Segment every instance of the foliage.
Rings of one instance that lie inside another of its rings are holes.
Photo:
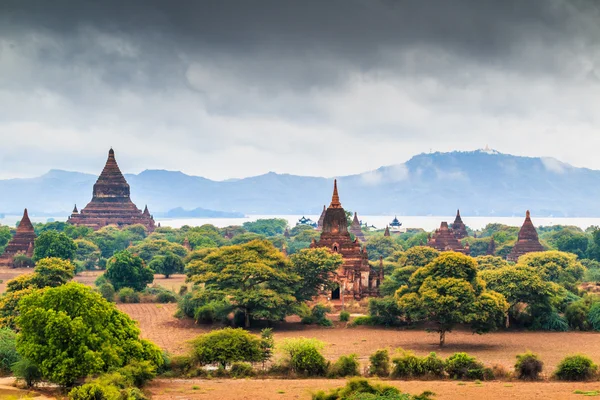
[[[280,349],[284,355],[284,359],[289,365],[294,372],[308,376],[323,376],[327,369],[327,362],[320,352],[324,347],[324,343],[315,339],[301,338],[292,338],[284,340],[280,345]]]
[[[254,375],[254,371],[252,365],[248,363],[242,362],[234,362],[231,366],[229,373],[231,377],[236,378],[241,378],[250,377]]]
[[[342,355],[330,368],[330,375],[333,377],[341,377],[356,376],[360,375],[359,369],[360,365],[357,354],[351,354],[346,356]]]
[[[419,357],[408,351],[402,351],[402,355],[393,359],[392,362],[394,366],[390,375],[395,378],[414,378],[426,376],[439,378],[444,374],[444,361],[437,357],[436,353],[432,352],[427,357]]]
[[[147,263],[157,256],[171,253],[182,258],[187,256],[188,252],[186,248],[179,244],[160,239],[156,240],[147,239],[129,249],[132,254],[135,254]]]
[[[229,314],[232,312],[233,308],[230,302],[225,298],[213,300],[195,308],[193,317],[197,323],[209,323],[220,322],[224,323],[227,322]]]
[[[477,361],[475,357],[470,356],[466,353],[459,352],[454,354],[447,359],[445,363],[445,369],[449,376],[454,379],[475,379],[484,380],[484,368],[483,364]]]
[[[318,303],[313,306],[309,315],[304,316],[302,319],[302,324],[317,324],[321,326],[331,326],[333,325],[332,321],[327,318],[326,314],[331,312],[331,308],[323,304]]]
[[[379,384],[371,384],[367,379],[361,378],[355,378],[348,381],[344,387],[333,389],[328,393],[320,391],[312,395],[312,400],[402,400],[431,400],[433,395],[431,392],[425,392],[419,395],[412,395],[401,393],[396,387]]]
[[[328,248],[316,248],[314,249],[304,249],[292,255],[290,258],[294,272],[301,278],[298,282],[295,296],[298,301],[309,301],[318,295],[321,290],[329,290],[333,289],[333,283],[332,276],[339,268],[343,262],[341,254],[331,252]]]
[[[369,358],[370,363],[369,368],[369,375],[374,376],[382,377],[386,377],[390,375],[390,360],[389,353],[387,349],[381,349],[372,354]]]
[[[165,255],[155,256],[149,264],[149,268],[155,272],[162,274],[167,278],[174,274],[178,273],[182,273],[184,269],[184,264],[182,258],[168,251]]]
[[[275,343],[272,328],[266,328],[261,331],[261,360],[263,363],[270,360],[273,354]]]
[[[600,331],[600,303],[598,302],[597,302],[591,305],[587,318],[587,319],[592,329],[596,331]]]
[[[109,282],[103,284],[99,287],[99,291],[103,298],[110,302],[114,302],[115,293],[116,293],[114,288]]]
[[[22,358],[12,365],[12,371],[15,376],[18,380],[22,380],[26,382],[27,387],[32,387],[42,380],[43,376],[37,364],[26,358]]]
[[[266,236],[274,236],[283,234],[287,225],[287,221],[284,219],[274,218],[272,219],[258,219],[257,221],[249,222],[244,222],[242,226],[246,231]]]
[[[17,254],[13,259],[12,267],[17,268],[29,268],[34,267],[35,263],[32,258],[31,258],[24,254]]]
[[[200,336],[193,341],[193,356],[196,361],[202,365],[213,364],[219,364],[222,368],[226,368],[231,363],[240,361],[247,362],[255,362],[262,361],[262,348],[260,339],[240,328],[235,329],[231,328],[224,328]]]
[[[564,358],[559,364],[554,374],[557,379],[565,381],[582,381],[590,379],[597,373],[597,367],[588,356],[580,355],[572,355]]]
[[[538,355],[531,352],[525,352],[527,353],[520,354],[516,356],[517,360],[514,368],[518,379],[527,380],[537,380],[539,376],[543,369],[543,362],[539,359]]]
[[[127,287],[132,288],[136,291],[142,291],[148,284],[153,282],[154,276],[151,270],[144,266],[143,260],[139,257],[133,255],[127,251],[121,251],[116,253],[107,263],[107,270],[105,274],[106,278],[114,287],[118,291],[122,288]]]
[[[78,239],[74,241],[76,248],[75,261],[82,262],[85,268],[89,270],[95,268],[101,256],[101,252],[99,247],[91,241],[83,239]]]
[[[494,270],[509,266],[508,262],[503,259],[503,258],[496,256],[484,255],[486,256],[479,256],[475,258],[479,271],[488,270]]]
[[[571,329],[577,329],[581,331],[587,330],[589,326],[587,319],[590,309],[590,304],[583,299],[578,301],[573,302],[566,307],[564,316],[568,323],[568,324]]]
[[[77,248],[73,240],[64,234],[54,231],[46,231],[37,237],[35,241],[33,258],[36,262],[45,258],[55,257],[67,260],[73,260],[76,254]]]
[[[552,311],[545,313],[535,315],[531,328],[536,330],[539,329],[548,331],[565,332],[569,330],[569,325],[565,318],[557,313],[556,311],[552,310]]]
[[[188,276],[191,281],[197,284],[204,284],[205,290],[209,292],[217,293],[227,296],[233,306],[245,314],[245,326],[249,328],[251,319],[279,320],[292,313],[296,300],[294,296],[296,287],[301,278],[294,272],[290,263],[286,257],[268,241],[254,241],[242,245],[223,247],[212,252],[200,261],[195,261],[195,267],[188,266]]]
[[[377,260],[381,257],[386,258],[398,251],[403,249],[398,245],[392,237],[380,236],[371,236],[366,243],[366,248],[370,259]]]
[[[350,318],[350,313],[347,311],[343,310],[340,312],[339,319],[342,322],[348,322]]]
[[[440,252],[428,246],[415,246],[405,251],[398,260],[398,265],[401,267],[413,266],[414,267],[423,267],[431,262],[440,255]]]
[[[578,282],[582,279],[585,272],[585,268],[577,259],[576,255],[568,253],[556,251],[546,251],[544,252],[535,252],[526,254],[519,258],[518,264],[528,266],[536,269],[541,275],[544,280],[557,283],[562,285],[569,289],[574,288]]]
[[[127,287],[122,287],[118,292],[118,297],[120,302],[125,303],[138,303],[140,302],[140,298],[139,293],[134,290],[134,289]]]
[[[398,325],[400,321],[399,319],[402,314],[402,310],[399,308],[398,303],[394,297],[390,296],[386,296],[381,298],[373,298],[369,299],[368,308],[368,312],[375,325],[394,326]]]
[[[74,272],[75,268],[70,261],[57,258],[45,258],[38,261],[32,274],[25,274],[7,282],[7,291],[12,292],[29,288],[40,289],[46,287],[54,287],[59,286],[68,282],[74,277]]]
[[[44,378],[52,382],[67,386],[88,375],[106,371],[113,367],[120,367],[133,360],[149,360],[157,366],[162,365],[163,359],[160,350],[152,343],[139,339],[139,330],[134,321],[88,287],[77,283],[68,283],[58,287],[46,289],[38,294],[27,295],[20,302],[21,315],[17,319],[17,325],[20,329],[20,334],[17,339],[17,349],[19,354],[37,364]]]
[[[0,375],[5,375],[11,373],[11,366],[19,360],[19,356],[16,349],[16,334],[13,330],[6,328],[0,328]]]
[[[491,291],[486,291],[482,282],[477,279],[477,268],[473,259],[460,253],[450,252],[444,252],[428,265],[419,269],[411,276],[408,286],[403,286],[396,294],[399,306],[408,316],[413,321],[428,321],[436,325],[435,331],[439,333],[440,345],[444,345],[446,332],[450,331],[457,323],[470,324],[473,331],[480,333],[492,330],[502,325],[504,316],[509,306],[501,294]]]

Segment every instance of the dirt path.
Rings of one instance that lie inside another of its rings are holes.
[[[32,391],[20,389],[13,386],[15,379],[12,377],[2,377],[0,380],[0,399],[30,399],[43,400],[50,400],[54,398],[44,396],[39,393]]]
[[[153,400],[182,399],[239,400],[310,400],[312,391],[325,390],[345,385],[345,380],[275,380],[164,380],[155,380],[149,389],[152,394]],[[398,387],[402,391],[416,394],[429,390],[436,393],[435,400],[454,400],[477,399],[493,400],[516,399],[522,400],[549,399],[561,400],[570,399],[582,399],[586,396],[574,394],[574,390],[591,391],[600,390],[600,383],[596,382],[588,383],[568,383],[546,382],[535,383],[513,382],[485,382],[478,384],[471,382],[462,383],[454,381],[386,381],[385,383]]]

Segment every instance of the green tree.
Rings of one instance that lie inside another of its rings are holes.
[[[88,240],[82,239],[78,239],[74,241],[74,242],[77,247],[75,258],[75,261],[82,263],[85,269],[91,269],[95,268],[101,256],[101,252],[98,246],[92,242]]]
[[[193,358],[202,365],[213,364],[218,364],[224,369],[229,365],[235,362],[258,362],[263,360],[262,344],[261,339],[240,328],[236,329],[230,328],[224,328],[200,336],[192,342],[193,350]]]
[[[259,219],[256,221],[243,223],[243,227],[246,231],[266,236],[274,236],[283,234],[287,225],[287,220],[278,218],[274,218],[272,219]]]
[[[401,267],[410,266],[419,267],[423,267],[431,262],[440,255],[440,252],[430,247],[426,246],[416,246],[411,248],[400,254],[400,256],[398,259],[398,265]]]
[[[381,257],[386,258],[390,256],[397,251],[402,250],[401,246],[395,242],[395,241],[392,237],[380,236],[372,236],[367,240],[366,245],[367,251],[370,259],[377,260]]]
[[[342,264],[343,260],[340,254],[331,252],[328,248],[316,248],[314,249],[304,249],[291,256],[290,260],[292,264],[294,272],[301,278],[298,282],[295,294],[296,299],[301,302],[311,300],[318,295],[320,291],[333,289],[334,281],[333,282],[334,275]]]
[[[107,270],[105,275],[117,292],[123,287],[128,287],[140,292],[149,284],[153,282],[154,276],[152,270],[146,267],[142,259],[125,250],[116,253],[107,263]]]
[[[300,278],[293,270],[290,262],[270,242],[257,240],[241,245],[223,247],[208,254],[204,259],[195,261],[188,266],[188,276],[191,281],[197,284],[204,284],[207,291],[221,293],[228,297],[233,306],[245,314],[245,326],[249,327],[251,318],[257,319],[280,320],[290,313],[293,305],[297,302],[294,293],[296,285]]]
[[[566,228],[553,232],[547,236],[547,240],[559,251],[572,253],[576,255],[580,258],[585,258],[590,241],[589,236],[579,230],[564,227]]]
[[[497,269],[505,267],[509,265],[507,261],[500,257],[487,255],[482,256],[475,257],[475,260],[480,271],[493,269]]]
[[[151,240],[147,239],[128,250],[133,254],[135,254],[148,263],[155,257],[159,255],[164,255],[170,252],[182,258],[187,256],[188,250],[180,244],[169,242],[165,240]]]
[[[0,226],[0,252],[3,252],[5,247],[8,243],[11,240],[12,236],[10,229],[8,226]]]
[[[72,282],[55,288],[49,288],[38,293],[25,296],[20,302],[21,314],[16,320],[20,331],[17,341],[17,349],[20,354],[37,365],[45,379],[63,386],[71,386],[77,381],[87,376],[107,371],[112,368],[121,367],[133,360],[149,360],[156,366],[162,366],[163,360],[160,349],[149,341],[139,339],[139,330],[134,321],[85,285]]]
[[[478,333],[483,333],[501,326],[508,307],[505,299],[501,294],[491,291],[486,291],[483,283],[477,279],[477,266],[472,258],[459,253],[445,252],[428,265],[417,270],[410,278],[409,285],[401,287],[396,294],[400,309],[405,312],[412,321],[427,321],[436,325],[435,331],[439,333],[440,346],[444,346],[446,333],[450,331],[457,324],[470,324],[472,330]]]
[[[576,287],[583,277],[585,272],[585,267],[579,262],[574,254],[556,251],[546,251],[544,252],[534,252],[525,254],[519,258],[518,264],[528,266],[537,269],[545,280],[555,282],[564,286],[569,290],[576,291]]]
[[[65,235],[66,234],[53,231],[47,231],[39,235],[35,241],[34,252],[33,256],[34,262],[44,258],[52,257],[56,257],[68,260],[73,260],[77,251],[77,247],[72,239]]]
[[[167,254],[163,256],[155,256],[150,263],[148,267],[156,273],[164,274],[165,278],[169,278],[173,274],[182,273],[184,269],[184,264],[182,258],[168,251]]]
[[[130,232],[122,230],[114,226],[107,226],[102,228],[90,235],[89,239],[99,247],[104,258],[110,258],[117,252],[125,249],[132,243],[132,239]]]

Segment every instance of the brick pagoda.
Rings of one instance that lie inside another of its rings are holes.
[[[119,227],[136,224],[144,225],[151,233],[155,228],[155,223],[146,206],[143,212],[130,200],[130,188],[119,168],[115,158],[114,151],[110,149],[107,162],[103,170],[93,188],[93,197],[90,203],[78,213],[76,207],[67,222],[74,225],[87,226],[96,230],[108,225],[115,225]]]
[[[530,218],[530,213],[529,209],[526,213],[526,218],[519,232],[517,242],[507,257],[507,261],[518,262],[519,257],[527,253],[544,251],[544,247],[540,244],[537,232]]]
[[[323,223],[327,207],[324,204],[322,212],[318,220],[316,229],[317,231],[321,231],[323,227]]]
[[[366,242],[366,239],[363,232],[362,233],[361,225],[358,219],[357,214],[355,211],[353,221],[350,227],[350,233],[351,233],[362,242]]]
[[[33,226],[29,218],[27,209],[25,209],[23,216],[17,228],[16,233],[7,245],[4,252],[0,258],[0,266],[12,266],[15,255],[23,254],[29,257],[33,257],[34,244],[36,237]]]
[[[458,240],[460,240],[466,237],[468,237],[468,233],[465,224],[464,224],[460,215],[460,211],[458,210],[457,209],[457,214],[455,219],[452,225],[452,230],[455,236]]]
[[[343,263],[337,273],[336,279],[340,286],[331,293],[331,300],[339,299],[343,292],[343,296],[358,299],[369,296],[379,296],[379,285],[383,279],[383,271],[372,268],[369,264],[366,249],[361,249],[358,239],[352,240],[348,228],[345,212],[340,202],[337,187],[337,181],[334,181],[334,189],[331,204],[326,210],[323,220],[322,232],[319,240],[311,242],[311,248],[325,247],[336,253],[342,254]]]
[[[444,221],[441,224],[440,228],[435,231],[428,239],[427,245],[439,251],[454,251],[469,255],[470,251],[468,244],[464,248],[461,242],[457,238],[453,230],[454,229],[449,228],[448,223]]]

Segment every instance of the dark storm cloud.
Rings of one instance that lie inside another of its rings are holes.
[[[83,157],[67,157],[74,152],[89,153],[109,144],[122,146],[134,169],[144,166],[173,168],[210,176],[226,177],[277,169],[291,172],[329,174],[358,171],[404,160],[399,158],[434,147],[445,150],[492,139],[505,151],[524,152],[515,144],[524,133],[534,136],[547,156],[566,147],[555,140],[538,140],[545,135],[583,137],[599,127],[594,105],[600,83],[600,2],[559,0],[301,1],[112,1],[12,1],[0,2],[0,108],[0,134],[13,137],[0,153],[3,169],[13,152],[30,145],[24,138],[36,137],[38,164],[19,166],[19,171],[4,171],[2,175],[29,174],[50,166],[90,170]],[[335,160],[347,151],[376,153],[350,165]],[[253,170],[228,162],[217,171],[206,169],[222,159],[239,160],[239,165],[251,162]],[[327,150],[328,143],[343,141],[348,149]],[[582,158],[574,152],[563,155],[569,160]],[[161,161],[148,166],[147,156]],[[146,157],[135,150],[144,147]],[[401,150],[392,145],[401,141]]]

